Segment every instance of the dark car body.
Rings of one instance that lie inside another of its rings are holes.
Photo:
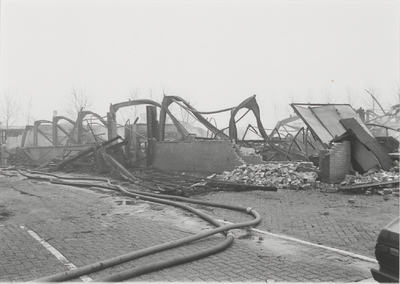
[[[374,279],[379,282],[392,282],[399,283],[399,227],[400,217],[397,218],[384,227],[379,234],[375,248],[375,255],[377,260],[379,264],[379,269],[372,268],[371,271]]]

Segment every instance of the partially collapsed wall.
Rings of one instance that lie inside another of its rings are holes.
[[[152,165],[155,169],[167,171],[195,172],[210,173],[220,173],[228,171],[233,171],[235,168],[244,164],[261,164],[265,163],[258,155],[252,156],[242,155],[237,145],[227,140],[184,140],[180,141],[156,142],[153,149],[153,160]],[[340,183],[351,171],[351,147],[350,142],[346,141],[338,143],[333,143],[332,149],[321,150],[320,155],[320,177],[321,181],[329,183]]]
[[[191,172],[214,173],[221,173],[224,171],[231,171],[236,167],[244,163],[243,159],[238,154],[236,145],[227,140],[212,140],[208,141],[202,140],[185,140],[181,141],[155,142],[153,152],[153,167],[160,170]]]
[[[351,170],[351,145],[349,141],[345,141],[340,143],[333,143],[332,148],[324,150],[320,150],[319,160],[320,176],[320,181],[328,183],[337,183],[341,182],[345,179],[346,175],[350,174]]]

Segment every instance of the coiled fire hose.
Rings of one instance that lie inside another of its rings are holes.
[[[120,281],[151,272],[202,258],[221,251],[230,246],[233,242],[234,238],[233,234],[227,232],[228,230],[258,225],[261,220],[260,214],[250,207],[249,208],[198,200],[177,196],[173,196],[127,190],[121,186],[111,184],[110,179],[97,178],[64,177],[52,174],[34,171],[22,170],[18,169],[18,173],[28,178],[35,179],[47,180],[51,183],[75,186],[96,187],[120,191],[124,195],[148,201],[170,205],[182,208],[195,214],[217,227],[197,234],[135,251],[68,271],[63,272],[34,280],[34,282],[56,282],[69,280],[129,261],[151,254],[180,246],[215,234],[222,233],[226,235],[225,240],[220,244],[197,253],[190,254],[171,259],[157,262],[130,269],[105,277],[94,280],[97,282],[107,282]],[[184,204],[176,202],[171,200],[222,208],[243,212],[251,215],[255,218],[249,221],[221,226],[216,220],[202,212]],[[80,180],[107,182],[107,185],[98,184],[83,182],[76,182]],[[50,176],[54,178],[44,177],[44,175]],[[41,176],[33,175],[31,173],[40,175]]]

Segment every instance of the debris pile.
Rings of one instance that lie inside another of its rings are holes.
[[[394,166],[388,171],[378,170],[380,171],[369,172],[362,174],[348,175],[345,179],[340,185],[340,190],[345,190],[358,191],[365,192],[366,195],[371,195],[375,193],[382,195],[389,190],[384,190],[389,188],[391,192],[398,192],[399,176],[399,162],[394,160]]]
[[[399,172],[394,170],[390,171],[386,171],[380,170],[379,171],[373,172],[368,172],[363,174],[355,173],[355,175],[346,175],[345,180],[340,184],[343,185],[357,185],[375,183],[379,183],[395,181],[399,181]]]
[[[344,181],[339,184],[333,184],[323,183],[318,180],[318,168],[314,166],[312,162],[273,163],[252,165],[244,164],[230,172],[226,171],[219,175],[215,174],[208,177],[208,179],[215,180],[240,183],[247,185],[253,185],[270,187],[274,186],[281,189],[290,189],[294,190],[303,189],[318,189],[325,192],[337,192],[343,190],[360,190],[363,192],[373,187],[379,188],[396,186],[399,182],[399,164],[396,160],[390,171],[385,171],[381,170],[373,172],[368,172],[361,175],[357,172],[353,175],[347,175]],[[378,193],[378,189],[375,191]]]
[[[9,163],[15,165],[28,165],[33,163],[35,161],[34,160],[29,154],[27,151],[19,147],[17,147],[15,148],[9,149],[10,156],[9,159]]]
[[[294,162],[290,163],[274,163],[250,165],[246,164],[239,166],[231,172],[226,171],[219,175],[215,174],[207,178],[212,179],[216,179],[222,181],[238,182],[250,185],[267,186],[274,186],[278,188],[301,189],[306,189],[315,188],[316,186],[318,176],[317,169],[312,162]]]

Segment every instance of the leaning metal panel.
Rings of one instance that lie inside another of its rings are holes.
[[[335,107],[341,118],[341,119],[354,118],[362,127],[366,132],[372,136],[373,136],[369,129],[367,127],[364,123],[359,116],[350,105],[335,105]]]
[[[330,133],[333,137],[338,136],[338,137],[342,135],[346,132],[346,129],[341,125],[340,120],[341,118],[337,112],[335,106],[333,105],[325,105],[327,106],[316,107],[310,108],[312,112],[316,115],[319,120]]]
[[[323,143],[327,144],[334,138],[327,130],[309,108],[308,108],[293,104],[291,104],[292,108],[293,108],[297,115],[299,115],[302,119],[307,125],[321,141]]]

